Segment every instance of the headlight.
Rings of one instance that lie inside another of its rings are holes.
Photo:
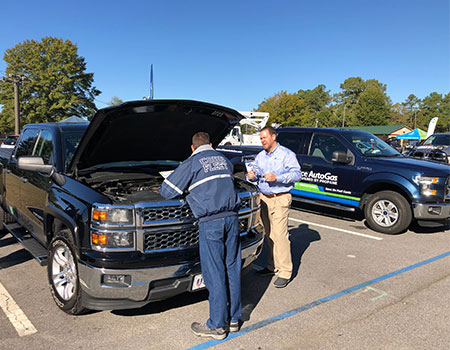
[[[433,189],[433,185],[438,183],[439,182],[439,178],[437,177],[433,177],[417,176],[413,178],[417,185],[418,184],[420,189],[420,193],[426,196],[435,195],[436,195],[437,191],[436,189]]]
[[[134,225],[134,210],[131,208],[118,208],[110,207],[112,208],[93,207],[92,212],[92,219],[95,224],[103,226],[106,225]]]
[[[110,248],[123,249],[134,249],[134,241],[135,231],[109,231],[105,232],[95,231],[91,231],[91,247],[97,250],[101,250]]]

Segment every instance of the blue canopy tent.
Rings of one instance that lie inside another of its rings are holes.
[[[415,129],[402,135],[398,135],[397,134],[396,139],[401,140],[421,140],[426,138],[426,132],[423,131],[418,128]]]

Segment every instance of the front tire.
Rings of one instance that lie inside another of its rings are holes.
[[[56,234],[50,244],[47,269],[49,282],[53,298],[58,307],[65,312],[72,315],[83,314],[86,310],[81,303],[81,291],[78,271],[74,249],[74,245],[70,231],[61,231]]]
[[[364,210],[365,217],[370,228],[376,231],[388,234],[397,234],[406,230],[409,226],[412,220],[412,214],[410,206],[406,198],[397,192],[391,191],[380,191],[369,198]]]

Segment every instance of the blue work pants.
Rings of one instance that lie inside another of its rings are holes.
[[[211,329],[225,326],[229,320],[234,321],[238,321],[242,318],[241,307],[241,249],[240,238],[238,228],[238,218],[236,214],[215,220],[200,222],[199,229],[199,236],[200,256],[202,275],[209,293],[209,305],[210,315],[206,325]]]

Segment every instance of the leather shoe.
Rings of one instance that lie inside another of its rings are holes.
[[[278,277],[273,283],[276,288],[283,288],[287,286],[290,281],[289,279],[285,279],[285,278]]]
[[[275,272],[271,270],[266,267],[264,268],[256,271],[256,275],[263,276],[267,276],[276,274],[275,273]]]

